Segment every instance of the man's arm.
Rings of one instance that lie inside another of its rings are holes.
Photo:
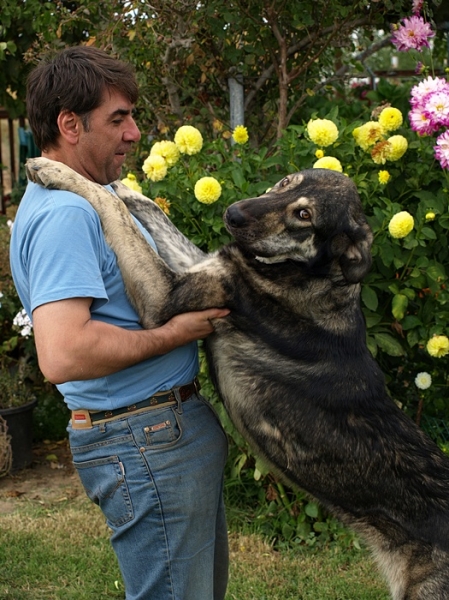
[[[84,380],[102,377],[121,370],[151,357],[165,354],[178,347],[207,336],[214,331],[210,319],[226,316],[230,310],[213,308],[203,311],[186,313],[175,316],[162,326],[151,330],[129,330],[99,321],[92,320],[90,312],[91,298],[73,298],[41,305],[33,311],[33,326],[40,369],[49,381],[56,384],[77,380]]]

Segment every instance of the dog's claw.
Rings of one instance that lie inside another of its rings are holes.
[[[32,182],[40,185],[48,189],[54,189],[56,186],[55,181],[55,175],[58,171],[58,163],[42,157],[28,159],[26,163],[26,171],[28,179]]]

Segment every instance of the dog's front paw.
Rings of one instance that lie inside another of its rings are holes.
[[[64,175],[64,171],[71,171],[71,169],[62,163],[41,157],[28,159],[25,166],[28,179],[32,182],[40,185],[46,188],[51,189],[61,188],[65,179]]]

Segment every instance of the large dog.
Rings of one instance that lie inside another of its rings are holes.
[[[231,314],[217,323],[215,332],[206,341],[213,381],[236,427],[262,456],[290,483],[300,487],[368,541],[387,579],[394,600],[449,600],[449,460],[389,398],[381,371],[365,345],[365,326],[359,303],[360,282],[370,267],[371,234],[354,184],[347,177],[329,170],[308,170],[285,177],[262,197],[238,201],[227,209],[223,220],[236,241],[207,256],[181,235],[155,204],[117,182],[116,196],[60,164],[40,158],[28,161],[29,179],[48,187],[70,190],[86,198],[99,213],[106,238],[117,255],[130,298],[147,328],[155,327],[178,313],[210,307],[230,307]],[[145,241],[128,211],[146,226],[159,246],[159,257]]]

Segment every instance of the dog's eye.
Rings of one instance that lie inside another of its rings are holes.
[[[305,209],[300,209],[296,211],[295,212],[295,216],[299,219],[304,221],[312,219],[311,218],[311,214],[309,210]]]
[[[291,180],[287,177],[284,178],[284,179],[280,181],[279,186],[282,187],[286,187],[290,181]]]

